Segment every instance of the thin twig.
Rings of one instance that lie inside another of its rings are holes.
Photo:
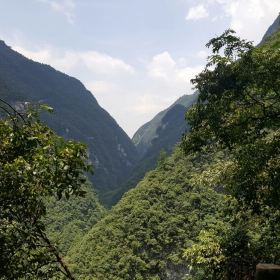
[[[15,109],[7,102],[0,98],[0,102],[4,103],[6,105],[17,115],[21,118],[24,123],[26,123],[26,122],[22,114],[21,114]]]

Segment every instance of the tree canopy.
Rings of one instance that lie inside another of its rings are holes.
[[[200,183],[207,183],[236,198],[238,202],[233,212],[225,207],[225,214],[232,218],[229,228],[225,223],[218,225],[210,230],[201,231],[196,242],[185,250],[185,257],[195,270],[189,275],[190,279],[253,279],[256,262],[279,262],[280,210],[280,74],[280,51],[278,47],[279,35],[272,37],[268,43],[255,49],[252,44],[235,36],[233,30],[227,30],[222,35],[210,40],[207,46],[212,48],[213,53],[209,58],[205,69],[192,81],[199,92],[198,102],[187,114],[187,118],[191,126],[191,131],[183,137],[182,146],[187,154],[195,153],[204,158],[208,158],[210,167],[207,173],[200,174]],[[219,153],[223,155],[218,164],[213,162],[212,153]]]
[[[86,181],[85,172],[90,170],[86,146],[72,141],[67,141],[57,135],[50,129],[38,120],[38,115],[29,109],[24,114],[20,114],[5,102],[2,107],[9,114],[0,120],[0,242],[0,279],[51,279],[57,272],[56,279],[64,275],[68,278],[73,279],[70,271],[56,248],[46,235],[43,219],[46,213],[46,201],[48,197],[55,197],[59,199],[63,197],[68,198],[72,195],[84,195],[83,187]]]
[[[280,194],[280,168],[280,57],[280,48],[269,48],[265,46],[258,48],[253,48],[251,43],[234,36],[233,31],[229,30],[220,36],[211,40],[206,46],[212,47],[213,55],[209,57],[208,63],[205,69],[192,81],[200,93],[197,104],[187,115],[191,127],[191,133],[184,136],[183,145],[187,152],[214,148],[228,150],[232,157],[232,163],[229,169],[228,181],[224,183],[230,193],[250,204],[257,209],[263,205],[269,205],[279,208]]]
[[[254,277],[255,267],[258,262],[280,263],[280,88],[280,65],[279,34],[261,47],[254,48],[252,44],[236,36],[232,30],[228,30],[206,44],[213,49],[205,69],[192,81],[199,93],[198,102],[188,111],[187,116],[191,129],[182,139],[181,147],[176,147],[171,157],[161,156],[157,168],[146,175],[136,188],[128,192],[122,199],[104,218],[89,229],[102,215],[103,209],[90,193],[85,204],[75,200],[72,213],[64,203],[71,195],[82,195],[86,183],[85,172],[89,170],[86,150],[83,145],[64,140],[40,122],[31,111],[24,116],[12,114],[0,122],[0,249],[3,253],[0,257],[0,279],[59,279],[65,277],[74,279],[66,263],[48,237],[45,228],[46,201],[53,208],[52,225],[49,229],[51,236],[57,237],[56,228],[62,228],[63,238],[71,238],[60,245],[77,279],[151,279],[189,279],[196,280],[209,279],[248,280]],[[62,206],[68,214],[61,217],[58,213]],[[67,218],[74,215],[80,218],[74,222]],[[55,199],[61,199],[61,205],[54,203]],[[91,208],[95,206],[101,208],[96,212]]]

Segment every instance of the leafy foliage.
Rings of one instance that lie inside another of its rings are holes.
[[[138,155],[133,143],[112,117],[102,108],[99,105],[92,93],[88,91],[80,81],[74,78],[60,72],[47,65],[35,62],[26,58],[5,45],[4,41],[0,41],[0,52],[1,56],[0,65],[0,98],[4,99],[17,108],[20,108],[24,102],[29,102],[33,104],[40,102],[46,103],[54,108],[54,115],[42,114],[43,120],[57,133],[64,138],[79,141],[86,144],[88,147],[90,160],[94,163],[95,168],[94,175],[90,179],[95,187],[101,198],[104,193],[115,189],[125,182],[131,170],[138,159]]]
[[[192,127],[192,133],[185,136],[184,143],[186,151],[202,149],[212,146],[222,149],[229,149],[234,158],[228,181],[224,182],[231,193],[240,198],[244,198],[247,202],[257,207],[262,204],[271,205],[278,207],[280,198],[279,187],[279,175],[280,97],[280,50],[263,47],[258,49],[253,49],[251,45],[235,37],[229,31],[219,37],[210,41],[209,46],[213,46],[214,55],[209,60],[209,65],[215,69],[207,68],[193,80],[197,88],[200,92],[198,105],[194,107],[187,116]],[[224,48],[224,56],[217,54],[221,48]]]
[[[64,198],[58,201],[52,197],[48,200],[47,207],[47,214],[44,222],[46,225],[46,233],[52,242],[58,245],[59,251],[66,256],[69,249],[83,237],[92,227],[99,220],[105,215],[106,211],[99,201],[91,186],[87,186],[85,197],[79,197],[71,196],[68,200]]]
[[[225,216],[220,210],[230,203],[231,199],[223,194],[217,192],[210,188],[191,185],[191,181],[197,169],[203,168],[195,157],[185,158],[180,149],[176,149],[172,157],[161,160],[157,168],[146,175],[136,188],[128,192],[106,217],[99,222],[70,250],[69,255],[72,263],[72,267],[78,279],[182,279],[188,270],[183,254],[186,245],[195,240],[201,230],[217,223]]]
[[[89,171],[90,167],[85,146],[71,141],[66,141],[57,135],[45,125],[38,121],[36,114],[29,110],[24,118],[20,119],[12,113],[0,122],[0,245],[0,279],[50,279],[58,271],[65,275],[72,280],[71,274],[58,251],[51,243],[45,232],[45,226],[42,219],[46,213],[46,207],[45,200],[49,197],[55,197],[59,199],[63,197],[68,198],[72,195],[84,195],[84,186],[86,181],[85,172]]]
[[[279,39],[279,33],[272,36],[266,45],[254,49],[251,44],[234,36],[233,31],[229,30],[220,36],[211,40],[208,45],[213,51],[205,70],[196,77],[193,82],[200,93],[197,104],[186,114],[191,126],[191,133],[184,136],[182,145],[187,153],[197,152],[202,156],[209,157],[210,170],[202,172],[198,181],[209,184],[213,187],[218,186],[223,190],[237,199],[238,204],[229,215],[231,222],[207,231],[201,231],[196,242],[186,249],[185,256],[190,264],[194,267],[193,273],[188,276],[192,279],[253,279],[255,264],[259,262],[280,262],[279,255],[279,241],[280,231],[276,225],[279,221],[280,181],[279,173],[280,159],[280,98],[280,52],[275,44]],[[210,155],[214,151],[223,154],[223,158],[220,163],[215,163]],[[224,208],[225,214],[231,208]]]
[[[0,122],[0,176],[5,179],[0,184],[0,248],[4,253],[1,257],[0,279],[60,279],[59,269],[67,275],[67,266],[45,234],[44,222],[49,222],[48,233],[58,244],[78,279],[138,280],[211,279],[246,280],[254,278],[255,265],[259,262],[280,263],[280,177],[280,66],[279,33],[272,35],[264,46],[253,48],[252,44],[235,36],[230,29],[220,36],[211,40],[208,45],[213,51],[206,67],[193,81],[199,93],[198,103],[188,111],[187,116],[192,131],[184,136],[182,144],[185,154],[177,147],[171,157],[161,156],[155,170],[148,173],[135,189],[128,192],[122,199],[103,219],[95,223],[104,213],[94,194],[88,191],[87,200],[74,199],[70,205],[65,202],[73,194],[80,195],[85,182],[84,171],[88,169],[86,162],[87,155],[84,146],[68,141],[64,141],[30,115],[27,123],[19,121],[13,117]],[[43,220],[46,213],[46,201],[51,213]],[[159,137],[158,143],[165,140]],[[61,199],[58,203],[53,197]]]

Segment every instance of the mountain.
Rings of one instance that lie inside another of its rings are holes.
[[[273,23],[268,29],[264,35],[262,39],[260,44],[264,43],[268,37],[269,37],[274,33],[280,29],[280,13]]]
[[[171,106],[157,114],[152,120],[145,124],[137,130],[132,139],[137,149],[140,156],[143,157],[147,154],[152,150],[158,145],[162,149],[170,151],[178,141],[180,137],[186,128],[186,124],[184,116],[185,114],[186,108],[190,107],[197,99],[197,93],[190,95],[185,95],[181,97],[177,100]],[[157,142],[163,136],[167,138],[161,145]]]
[[[279,147],[279,85],[277,81],[279,74],[278,64],[279,60],[280,32],[272,35],[261,49],[266,51],[253,50],[257,58],[248,59],[249,67],[244,69],[245,64],[241,64],[222,74],[231,80],[233,72],[237,80],[225,85],[224,95],[219,107],[210,107],[209,114],[213,116],[214,122],[222,107],[225,118],[230,121],[223,129],[234,128],[233,134],[245,130],[243,134],[250,141],[238,142],[239,138],[234,139],[238,144],[233,152],[223,143],[217,151],[218,145],[212,146],[212,140],[207,148],[186,156],[178,147],[170,157],[160,160],[157,167],[145,175],[135,188],[126,193],[116,206],[79,241],[70,250],[68,256],[77,279],[140,280],[225,279],[249,279],[254,273],[257,262],[279,263],[279,239],[279,229],[274,221],[279,220],[279,200],[267,199],[264,204],[260,197],[270,192],[276,197],[277,190],[273,193],[273,185],[278,186],[279,178]],[[252,209],[250,204],[243,200],[244,190],[248,192],[249,199],[262,201],[261,206]],[[247,115],[252,114],[251,126],[243,125]],[[256,133],[256,137],[251,137],[250,130],[264,130],[268,133]],[[240,111],[240,104],[246,104],[254,99],[253,107],[243,106]],[[234,114],[229,106],[225,106],[224,99],[230,99]],[[255,156],[257,151],[262,151],[260,164]],[[248,72],[249,76],[243,76],[247,69],[255,69],[254,73]],[[225,81],[222,77],[218,84],[223,86]],[[251,92],[256,93],[257,99],[250,97]],[[239,176],[246,180],[240,185]],[[260,187],[259,194],[255,188],[256,183]],[[245,171],[239,161],[244,160]],[[271,69],[265,67],[273,65],[274,59],[276,63]],[[263,110],[263,104],[269,105],[265,108],[271,111]],[[239,77],[238,66],[243,73]],[[243,81],[249,78],[249,86]],[[228,88],[232,88],[233,94],[229,94]],[[228,186],[225,193],[223,193],[224,186]],[[269,203],[275,203],[275,207],[271,207]],[[236,98],[237,94],[245,99]],[[215,95],[214,101],[220,101]],[[252,195],[251,191],[261,195]],[[257,61],[258,55],[263,59]],[[212,78],[217,79],[219,73]],[[193,141],[200,138],[194,136]],[[264,79],[258,79],[263,75]],[[229,118],[227,114],[233,114]],[[243,188],[243,184],[249,188]],[[254,175],[248,174],[253,171]]]
[[[56,70],[48,65],[38,63],[26,58],[9,47],[2,41],[0,41],[0,98],[10,103],[18,108],[23,102],[42,103],[46,103],[55,109],[53,114],[44,114],[43,119],[52,128],[63,137],[80,141],[88,145],[90,158],[94,165],[94,175],[92,179],[95,188],[100,195],[120,185],[125,181],[138,159],[137,151],[133,143],[112,117],[102,108],[101,108],[91,92],[88,91],[80,81],[63,73]]]
[[[53,243],[57,245],[60,251],[65,256],[72,245],[80,240],[93,226],[98,221],[106,215],[106,210],[100,203],[94,191],[88,185],[85,189],[86,193],[84,197],[75,197],[71,196],[69,199],[63,198],[59,201],[53,198],[50,198],[47,203],[47,214],[45,218],[46,230],[47,236],[51,239]]]
[[[77,279],[87,279],[128,280],[132,279],[147,280],[161,279],[166,280],[175,280],[184,279],[188,270],[186,261],[183,256],[186,247],[194,242],[201,230],[207,230],[208,224],[215,224],[225,216],[220,211],[228,202],[223,194],[216,192],[212,189],[201,186],[194,186],[191,181],[198,169],[198,164],[184,156],[180,150],[176,149],[172,156],[167,158],[152,171],[146,174],[144,179],[133,189],[126,193],[119,203],[81,239],[69,250],[68,258],[72,269]]]
[[[132,171],[128,181],[118,189],[108,193],[106,199],[104,200],[107,205],[110,206],[118,201],[124,193],[135,186],[144,176],[146,172],[154,168],[160,155],[161,151],[165,151],[169,155],[176,144],[180,141],[182,134],[188,130],[188,125],[185,119],[185,113],[190,106],[196,102],[199,93],[195,93],[190,95],[185,95],[181,97],[169,107],[156,115],[152,120],[140,127],[134,135],[132,139],[141,158]]]

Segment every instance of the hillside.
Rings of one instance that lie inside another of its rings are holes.
[[[141,158],[132,171],[127,182],[118,189],[108,193],[107,197],[104,201],[108,201],[109,206],[116,203],[126,191],[136,186],[136,185],[144,176],[146,172],[154,168],[162,150],[168,155],[171,153],[174,147],[180,140],[184,132],[190,129],[185,119],[185,114],[188,108],[196,102],[198,94],[196,93],[191,95],[185,95],[181,97],[169,107],[156,115],[152,120],[140,127],[134,135],[132,139]]]
[[[220,211],[228,201],[224,200],[225,196],[210,189],[192,185],[191,181],[198,166],[194,165],[191,160],[183,155],[180,149],[176,149],[173,155],[160,163],[156,169],[148,173],[135,189],[129,191],[104,219],[97,223],[81,241],[76,243],[70,250],[69,258],[72,263],[72,270],[76,273],[77,279],[89,279],[129,280],[133,279],[144,280],[171,280],[182,279],[188,270],[183,254],[186,245],[192,242],[201,229],[206,229],[207,222],[215,224],[223,215]]]
[[[0,40],[0,97],[18,108],[22,102],[30,102],[35,103],[39,102],[48,104],[54,108],[54,114],[50,115],[44,115],[43,118],[51,128],[63,137],[80,141],[88,145],[91,160],[94,164],[94,175],[92,179],[95,188],[102,197],[103,193],[115,188],[123,183],[134,166],[138,159],[137,152],[132,142],[126,134],[106,111],[100,107],[93,95],[87,90],[79,80],[57,71],[50,66],[38,63],[28,59],[13,50]]]
[[[279,44],[280,33],[273,34],[262,47],[256,48],[234,36],[237,49],[232,49],[232,31],[228,30],[221,36],[212,41],[213,45],[218,44],[219,48],[225,47],[225,56],[215,53],[215,58],[220,58],[213,68],[207,69],[197,77],[197,88],[201,92],[195,109],[188,115],[192,128],[191,132],[184,136],[181,147],[185,150],[177,148],[170,157],[160,159],[156,168],[145,175],[144,179],[132,190],[125,194],[121,201],[78,242],[70,249],[68,257],[72,268],[78,279],[138,280],[227,279],[253,279],[257,263],[279,263],[280,214],[279,207],[279,144],[280,136],[279,67],[280,61]],[[230,52],[239,50],[238,59]]]
[[[260,44],[266,43],[264,42],[272,35],[280,29],[280,13],[279,15],[268,29],[264,35],[262,39]]]
[[[187,128],[184,115],[186,110],[185,109],[191,106],[195,102],[197,98],[197,94],[195,93],[190,95],[184,95],[174,102],[171,106],[157,114],[153,119],[139,128],[134,135],[132,139],[138,151],[139,155],[143,158],[146,153],[150,155],[152,150],[158,150],[157,146],[161,146],[158,148],[170,151],[178,141],[182,134]],[[161,144],[159,144],[157,139],[160,139],[163,134],[166,139],[164,140],[161,139]]]
[[[44,221],[47,225],[47,235],[58,247],[60,251],[63,255],[66,255],[69,249],[74,243],[79,241],[93,226],[98,221],[105,215],[106,211],[104,207],[100,203],[96,195],[90,187],[88,186],[85,197],[72,197],[68,200],[64,198],[58,201],[54,198],[49,200],[47,204],[47,216]]]

